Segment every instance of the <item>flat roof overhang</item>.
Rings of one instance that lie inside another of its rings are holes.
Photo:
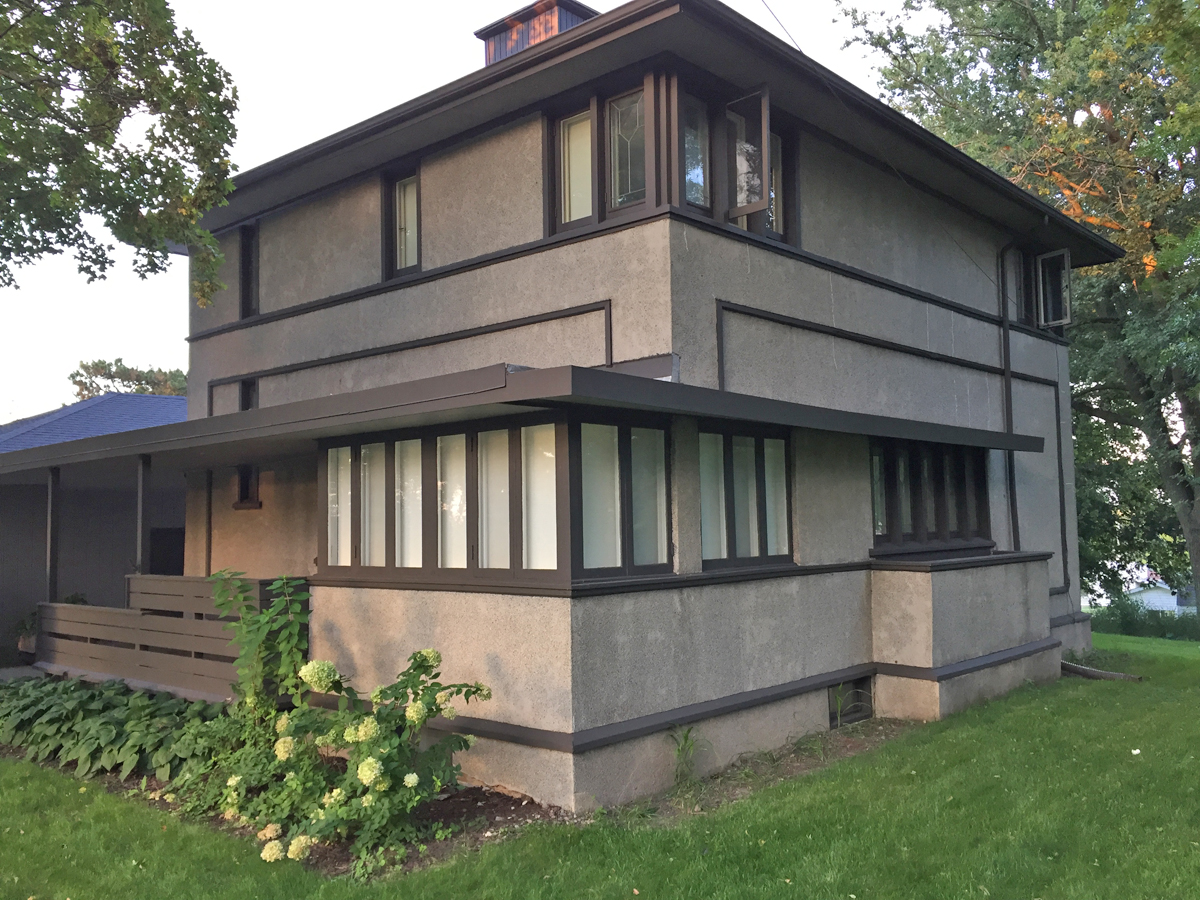
[[[542,409],[573,407],[600,407],[778,425],[833,432],[916,440],[1028,452],[1043,452],[1042,437],[978,429],[818,407],[659,380],[604,370],[569,366],[546,369],[524,369],[498,364],[489,367],[372,389],[0,454],[0,484],[42,483],[46,468],[71,466],[102,470],[110,461],[150,454],[155,468],[179,471],[234,465],[315,452],[319,440],[348,435],[459,422]]]
[[[766,81],[772,87],[772,103],[880,162],[899,177],[920,184],[958,206],[969,209],[1030,244],[1049,250],[1069,248],[1073,266],[1095,265],[1121,258],[1123,250],[1019,187],[716,0],[634,0],[545,41],[333,135],[237,175],[228,204],[209,211],[200,224],[213,231],[223,231],[410,156],[499,123],[567,90],[584,87],[607,74],[642,61],[670,56],[711,72],[734,86],[750,90]]]

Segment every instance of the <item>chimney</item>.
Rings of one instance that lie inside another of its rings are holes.
[[[533,45],[559,34],[596,16],[598,12],[574,0],[541,0],[517,11],[475,32],[475,36],[485,42],[485,65],[491,65]]]

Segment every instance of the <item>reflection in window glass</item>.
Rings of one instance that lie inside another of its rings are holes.
[[[417,198],[417,181],[415,177],[395,183],[394,211],[396,226],[396,252],[395,269],[403,269],[418,264],[418,221]]]
[[[872,448],[871,458],[872,500],[873,511],[874,535],[879,536],[885,534],[887,530],[886,490],[884,467],[884,458],[882,452],[879,448]]]
[[[616,208],[644,200],[646,194],[644,97],[641,91],[609,102],[607,108],[610,163],[610,195],[612,207]]]
[[[510,563],[509,506],[509,433],[506,429],[479,433],[477,439],[478,475],[478,494],[479,568],[508,568]]]
[[[785,218],[783,183],[783,159],[782,140],[780,136],[772,133],[770,137],[769,175],[769,186],[766,228],[783,235]]]
[[[1056,253],[1038,257],[1040,308],[1041,324],[1046,326],[1070,323],[1070,270],[1065,250]]]
[[[760,555],[757,482],[755,459],[755,440],[749,437],[735,436],[732,440],[734,525],[735,556],[740,557],[755,557]]]
[[[557,569],[556,455],[555,424],[546,424],[522,428],[522,473],[523,565],[525,569]]]
[[[723,436],[719,434],[699,433],[700,494],[702,559],[723,559],[727,557],[727,544]]]
[[[667,504],[665,432],[657,429],[631,428],[631,505],[633,536],[632,544],[633,562],[634,566],[664,564],[668,561],[667,539]]]
[[[705,207],[710,206],[710,192],[709,159],[710,147],[707,106],[694,98],[685,96],[682,103],[684,150],[684,171],[686,200],[690,203]]]
[[[951,450],[947,450],[943,462],[943,468],[945,499],[947,513],[948,531],[953,534],[959,531],[958,498],[957,454]]]
[[[764,185],[762,133],[763,129],[762,112],[762,95],[755,94],[730,104],[727,108],[727,126],[732,194],[732,207],[738,208],[758,203],[764,198]]]
[[[462,434],[437,437],[438,527],[438,565],[442,568],[465,568],[467,563],[466,482],[466,437]]]
[[[897,460],[897,489],[899,504],[900,529],[903,534],[909,534],[913,532],[912,502],[909,466],[909,459],[907,453],[901,453]]]
[[[606,568],[621,566],[618,446],[618,429],[614,426],[583,424],[581,430],[582,503],[584,568]]]
[[[422,556],[422,465],[420,440],[406,440],[395,444],[395,557],[397,567],[421,567],[423,563]]]
[[[327,501],[327,559],[330,566],[350,566],[352,559],[351,513],[351,447],[341,447],[328,449],[327,464],[328,496]]]
[[[561,219],[565,223],[592,216],[592,133],[590,112],[586,112],[562,121],[560,125],[560,180],[562,199]]]
[[[383,566],[386,562],[386,513],[385,446],[382,442],[362,445],[360,455],[360,542],[362,550],[361,564],[367,566]]]
[[[925,528],[928,535],[933,538],[937,533],[937,519],[935,489],[932,456],[929,452],[924,452],[921,457],[921,481],[922,501],[924,509]]]
[[[767,555],[784,555],[789,552],[788,537],[787,486],[785,440],[768,438],[763,440],[765,471],[765,499],[767,526]]]

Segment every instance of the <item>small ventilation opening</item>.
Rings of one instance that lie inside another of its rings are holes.
[[[844,682],[829,688],[828,693],[829,719],[831,729],[873,717],[873,691],[872,678],[868,676],[856,680]]]
[[[575,0],[542,0],[517,11],[475,32],[475,36],[485,42],[485,65],[491,65],[525,49],[566,31],[598,15],[596,11]]]

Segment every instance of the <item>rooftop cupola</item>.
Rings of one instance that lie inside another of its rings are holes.
[[[485,65],[491,65],[527,48],[550,38],[597,16],[598,12],[575,0],[540,0],[476,31],[474,35],[485,42]]]

